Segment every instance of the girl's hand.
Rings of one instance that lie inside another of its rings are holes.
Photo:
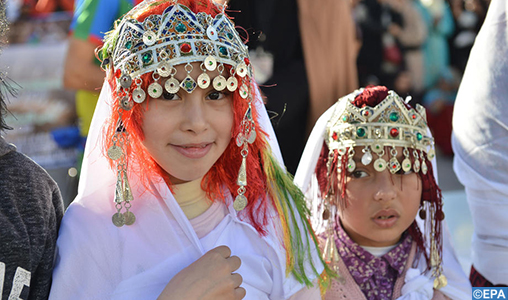
[[[213,299],[236,300],[243,299],[246,294],[245,288],[240,287],[243,280],[240,274],[233,273],[241,266],[241,260],[236,256],[231,256],[231,250],[226,246],[219,246],[209,251],[196,261],[173,277],[158,298],[158,300],[170,300],[183,299],[187,300],[200,299]]]

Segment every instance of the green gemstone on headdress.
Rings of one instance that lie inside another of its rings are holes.
[[[396,122],[399,118],[399,116],[397,112],[394,112],[390,113],[389,117],[391,121]]]
[[[228,32],[227,35],[228,39],[232,40],[234,37],[234,35],[232,33]]]
[[[422,140],[422,136],[423,137],[421,133],[417,133],[416,136],[416,137],[418,141]]]
[[[356,133],[358,137],[362,137],[365,136],[366,132],[367,131],[363,128],[361,127],[357,129]]]
[[[226,48],[222,46],[220,46],[219,49],[220,54],[223,56],[227,56],[228,52]]]
[[[152,56],[151,52],[147,52],[142,55],[142,61],[145,65],[151,63],[152,57]]]
[[[187,29],[187,28],[183,23],[179,23],[175,26],[175,30],[180,33],[182,33],[186,31]]]
[[[345,122],[349,121],[348,120],[348,116],[346,115],[345,115],[342,117],[342,121]]]
[[[125,46],[127,49],[131,49],[132,47],[132,41],[127,41],[125,45]]]

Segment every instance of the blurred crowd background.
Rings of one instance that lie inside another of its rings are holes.
[[[464,223],[449,222],[452,229],[466,236],[466,247],[472,228],[467,222],[467,207],[460,184],[456,181],[451,168],[452,149],[450,140],[453,105],[472,45],[485,17],[490,0],[233,0],[229,0],[229,13],[234,18],[249,46],[256,71],[256,78],[262,86],[289,172],[295,171],[309,132],[318,116],[340,97],[359,87],[372,84],[388,86],[403,97],[412,96],[412,104],[419,103],[427,107],[428,121],[436,140],[441,187],[445,192],[449,191],[447,203],[457,202],[458,210],[454,210]],[[45,168],[57,181],[67,204],[74,198],[77,189],[79,158],[84,141],[79,132],[79,120],[76,115],[75,91],[63,87],[64,65],[69,43],[69,28],[73,18],[75,0],[6,0],[8,18],[11,24],[6,47],[0,57],[0,67],[18,88],[18,96],[9,98],[7,123],[15,129],[4,133],[5,138]]]

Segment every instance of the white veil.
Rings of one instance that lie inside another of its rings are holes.
[[[242,267],[237,271],[243,275],[245,284],[249,278],[260,285],[254,289],[246,288],[251,299],[263,299],[263,294],[257,295],[255,291],[268,289],[275,294],[290,295],[304,287],[293,277],[286,277],[286,256],[279,239],[278,229],[270,227],[267,236],[260,238],[256,230],[237,218],[237,213],[232,206],[232,197],[227,199],[229,213],[217,227],[224,226],[216,235],[211,234],[199,240],[189,221],[177,203],[166,184],[153,182],[154,193],[147,192],[136,176],[129,176],[134,199],[131,210],[136,216],[136,223],[118,228],[112,224],[111,217],[116,212],[113,201],[115,192],[116,170],[112,170],[102,152],[103,125],[111,113],[111,92],[109,84],[105,81],[93,118],[85,151],[82,173],[79,184],[78,195],[65,214],[59,234],[57,260],[54,272],[50,299],[155,299],[173,276],[196,260],[209,250],[221,244],[229,245],[235,255],[242,257]],[[256,90],[254,103],[258,110],[258,124],[267,134],[272,151],[279,163],[283,165],[282,157],[267,113],[260,95]],[[250,265],[250,270],[267,266],[265,260],[269,260],[273,267],[272,274],[262,273],[269,279],[260,279],[258,272],[241,271]],[[314,263],[320,272],[318,253],[313,250]],[[270,286],[265,283],[272,280],[285,284]],[[250,257],[254,251],[262,251],[265,255]],[[267,246],[259,249],[261,241]]]
[[[328,109],[317,121],[312,131],[308,140],[294,178],[295,183],[300,187],[305,194],[308,206],[311,212],[311,222],[317,234],[323,233],[326,229],[327,223],[322,217],[324,208],[321,204],[323,201],[319,192],[319,187],[315,173],[315,169],[322,147],[324,141],[326,126],[334,111],[338,107],[337,103]],[[471,286],[459,263],[451,243],[451,237],[445,220],[443,224],[444,239],[443,244],[443,260],[444,274],[448,280],[448,285],[439,290],[452,299],[461,300],[471,298]],[[432,162],[437,182],[437,170],[435,158]],[[423,233],[423,221],[416,217],[419,226]],[[430,131],[427,136],[431,136]],[[420,263],[425,261],[421,259]],[[356,90],[353,94],[358,93]],[[429,280],[434,280],[430,277]]]

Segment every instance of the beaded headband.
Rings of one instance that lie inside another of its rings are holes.
[[[337,150],[340,157],[348,155],[347,171],[351,172],[355,170],[356,164],[353,159],[355,146],[364,146],[363,153],[361,160],[362,164],[367,165],[373,161],[372,151],[379,157],[374,162],[375,170],[381,172],[387,168],[395,175],[401,168],[406,172],[412,169],[415,173],[421,170],[424,175],[428,170],[424,157],[425,153],[430,160],[434,159],[435,153],[433,148],[434,142],[433,138],[427,135],[426,111],[419,103],[415,109],[408,107],[402,98],[393,91],[389,91],[388,96],[374,107],[368,107],[358,108],[352,103],[357,95],[361,93],[362,89],[341,98],[338,102],[332,116],[327,124],[325,141],[331,153]],[[403,147],[404,158],[401,164],[397,158],[397,151],[396,147]],[[386,147],[391,147],[390,152],[391,157],[388,163],[383,159]],[[408,147],[412,149],[414,163],[411,162],[410,155]]]
[[[153,71],[153,78],[155,82],[148,87],[148,92],[153,99],[162,96],[162,86],[157,82],[162,77],[170,77],[166,82],[164,88],[170,93],[177,93],[181,88],[190,93],[198,86],[204,90],[212,83],[216,90],[221,91],[226,88],[233,93],[240,84],[240,94],[244,99],[248,97],[250,93],[247,82],[238,83],[236,76],[248,79],[252,77],[252,71],[250,65],[247,46],[244,45],[233,24],[223,12],[213,17],[203,12],[195,14],[186,6],[176,3],[166,8],[161,15],[154,14],[149,16],[142,22],[138,22],[134,17],[137,12],[141,11],[150,5],[149,1],[139,5],[124,17],[115,31],[108,35],[102,50],[103,60],[102,65],[104,69],[112,62],[119,89],[123,87],[126,94],[134,83],[137,87],[132,94],[134,102],[141,103],[146,99],[146,93],[141,88],[141,75]],[[186,77],[181,83],[174,77],[177,71],[173,66],[185,64]],[[193,68],[191,62],[203,62],[200,66],[202,73],[195,81],[190,75]],[[215,70],[220,73],[212,81],[206,72]],[[231,66],[227,79],[222,75],[225,70],[224,64]]]

